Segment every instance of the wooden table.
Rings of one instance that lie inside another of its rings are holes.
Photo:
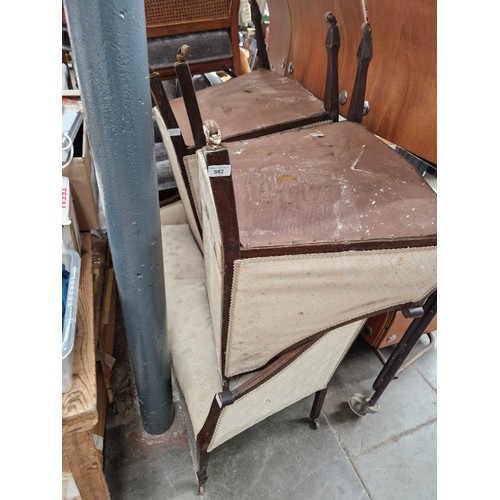
[[[62,396],[62,439],[63,457],[67,460],[80,494],[82,500],[109,499],[110,495],[103,472],[101,455],[94,445],[92,431],[98,420],[96,362],[96,335],[94,317],[92,269],[92,245],[90,232],[82,233],[81,266],[77,321],[74,349],[72,389]]]

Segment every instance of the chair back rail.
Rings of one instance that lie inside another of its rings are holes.
[[[238,7],[238,2],[234,2],[230,0],[215,0],[208,2],[204,0],[179,1],[171,0],[145,0],[146,29],[148,37],[162,36],[196,31],[201,26],[206,29],[218,29],[231,26],[231,16]]]

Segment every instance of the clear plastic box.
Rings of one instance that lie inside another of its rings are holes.
[[[62,252],[62,263],[65,267],[65,270],[69,272],[69,281],[67,291],[64,319],[62,321],[62,393],[70,391],[72,383],[73,353],[77,316],[78,298],[81,260],[79,254],[73,250],[66,250]]]

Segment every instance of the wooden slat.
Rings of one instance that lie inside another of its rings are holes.
[[[80,495],[83,500],[106,500],[110,498],[109,491],[105,479],[99,453],[96,449],[94,445],[91,433],[87,432],[69,432],[63,435],[63,450],[64,456],[68,463],[78,488]]]
[[[94,323],[96,347],[98,339],[99,326],[101,319],[101,303],[108,258],[108,250],[107,239],[94,236],[92,236],[92,261],[93,283],[94,313]]]
[[[106,276],[104,288],[102,296],[102,312],[99,327],[99,332],[98,347],[103,356],[107,355],[112,357],[113,353],[115,323],[116,317],[116,285],[113,267],[106,270]],[[112,393],[109,386],[112,367],[107,364],[105,359],[98,361],[98,372],[97,376],[98,386],[98,409],[99,419],[92,432],[101,438],[104,438],[105,430],[107,409],[108,405],[111,401]]]
[[[211,19],[207,20],[200,20],[193,22],[160,25],[147,27],[147,37],[152,38],[164,36],[169,36],[201,31],[207,31],[221,29],[227,29],[231,27],[231,20],[228,18]]]

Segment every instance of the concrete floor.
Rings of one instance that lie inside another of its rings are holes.
[[[307,500],[323,499],[430,500],[437,497],[436,429],[437,425],[437,344],[393,381],[381,398],[379,413],[358,417],[348,408],[347,401],[353,393],[372,394],[371,386],[383,365],[363,338],[358,337],[330,382],[318,429],[313,431],[307,420],[313,400],[311,396],[272,416],[217,448],[211,455],[204,498],[218,500],[288,499]],[[195,473],[193,442],[182,398],[174,383],[175,419],[170,429],[161,436],[148,435],[142,428],[121,315],[119,308],[115,343],[115,364],[112,382],[119,411],[117,416],[108,411],[104,444],[104,468],[112,500],[199,499]],[[429,342],[425,335],[414,350],[422,349]]]

